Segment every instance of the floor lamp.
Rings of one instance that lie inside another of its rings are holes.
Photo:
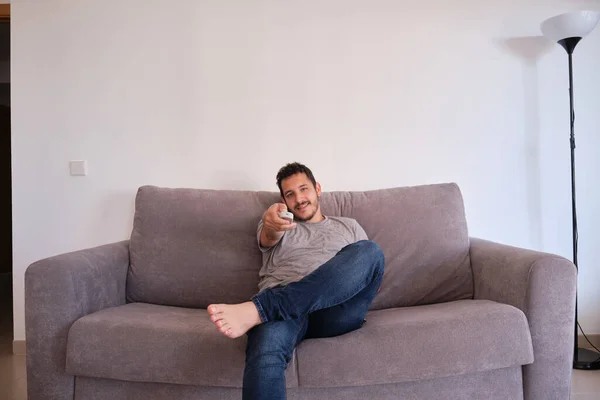
[[[544,36],[560,44],[566,51],[568,55],[569,69],[570,124],[571,173],[572,222],[573,230],[573,262],[578,269],[577,254],[577,222],[575,188],[575,145],[574,126],[575,120],[573,94],[573,66],[572,55],[575,48],[582,38],[589,34],[597,25],[600,20],[600,13],[589,11],[578,11],[559,15],[544,21],[541,25],[541,29]],[[575,334],[573,368],[578,369],[600,369],[600,354],[586,349],[579,348],[578,338],[577,301],[576,299],[575,312]]]

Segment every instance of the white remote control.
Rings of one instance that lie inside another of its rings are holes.
[[[288,220],[293,221],[294,217],[292,213],[287,211],[283,211],[279,213],[280,218],[285,219],[290,219]]]

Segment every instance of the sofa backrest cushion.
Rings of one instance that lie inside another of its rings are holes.
[[[257,224],[265,210],[272,204],[281,200],[277,192],[166,188],[144,186],[138,189],[133,229],[130,242],[130,264],[127,283],[127,301],[187,307],[205,307],[211,303],[234,303],[246,301],[257,292],[258,276],[262,261],[256,238]],[[376,309],[436,303],[472,297],[473,287],[469,256],[469,242],[463,203],[459,188],[454,184],[438,184],[358,192],[325,192],[321,198],[323,214],[355,218],[363,227],[369,238],[380,245],[386,257],[385,271],[381,289],[370,308]]]

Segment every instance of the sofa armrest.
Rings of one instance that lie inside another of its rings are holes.
[[[512,305],[522,310],[526,315],[530,328],[534,353],[534,363],[523,367],[524,398],[528,400],[568,399],[570,394],[574,341],[577,270],[573,263],[561,256],[508,246],[471,237],[470,254],[474,278],[474,298],[491,300]]]
[[[106,308],[126,304],[126,279],[129,262],[129,241],[115,243],[47,258],[31,264],[25,272],[25,308],[28,399],[74,399],[74,377],[66,374],[66,349],[68,332],[72,324],[83,316]]]

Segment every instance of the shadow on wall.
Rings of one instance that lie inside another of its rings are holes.
[[[554,44],[542,36],[529,36],[525,37],[504,38],[496,40],[495,44],[504,52],[520,60],[523,72],[523,98],[524,130],[526,165],[526,189],[528,205],[528,213],[530,220],[530,234],[531,244],[538,249],[542,248],[543,240],[542,236],[541,193],[540,136],[540,123],[538,89],[538,67],[537,63],[540,57],[547,53],[553,48]]]

